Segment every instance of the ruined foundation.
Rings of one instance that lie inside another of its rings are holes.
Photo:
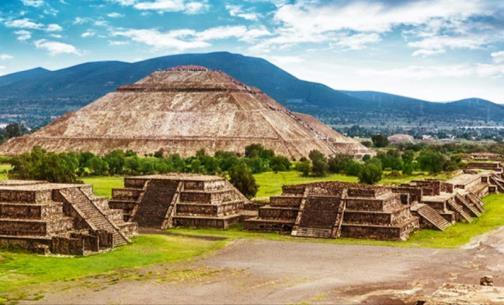
[[[203,227],[226,228],[230,225],[240,221],[240,211],[248,200],[226,180],[222,177],[185,174],[172,174],[174,175],[156,176],[132,177],[125,178],[125,189],[113,189],[113,198],[109,203],[110,208],[121,210],[125,221],[137,221],[140,227],[163,229],[176,226],[191,227]]]
[[[129,237],[136,233],[136,224],[123,221],[122,214],[108,208],[107,200],[93,196],[91,185],[69,184],[56,184],[38,181],[21,181],[12,180],[0,182],[0,246],[7,248],[17,248],[44,254],[51,253],[73,255],[83,255],[90,252],[97,252],[129,243]]]
[[[250,230],[287,232],[294,236],[332,238],[342,237],[365,238],[388,240],[404,240],[408,238],[411,232],[419,227],[419,219],[411,215],[408,204],[401,203],[401,194],[396,194],[387,188],[335,182],[325,182],[283,187],[283,195],[272,197],[269,204],[259,209],[258,217],[245,221],[245,227]]]

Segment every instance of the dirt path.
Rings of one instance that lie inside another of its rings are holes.
[[[407,304],[430,295],[445,282],[468,284],[477,284],[481,276],[489,274],[494,276],[496,285],[504,285],[504,247],[504,227],[480,238],[466,248],[451,250],[379,247],[299,242],[284,242],[260,240],[240,240],[212,256],[185,266],[179,266],[179,270],[207,270],[196,277],[163,279],[163,272],[145,280],[122,280],[104,285],[95,282],[94,288],[74,288],[67,291],[50,294],[37,303],[44,304],[253,304],[295,304],[299,303],[346,304]],[[165,272],[179,272],[168,268]]]

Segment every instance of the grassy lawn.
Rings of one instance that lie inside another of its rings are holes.
[[[6,301],[24,298],[27,291],[34,292],[26,288],[34,285],[40,285],[58,281],[68,281],[80,278],[134,268],[155,264],[168,263],[186,260],[211,252],[224,246],[226,241],[211,241],[199,239],[161,235],[143,235],[135,238],[134,243],[106,253],[83,257],[72,257],[40,256],[26,253],[0,252],[0,304]]]
[[[303,177],[300,172],[294,171],[290,171],[286,172],[280,172],[276,173],[272,172],[267,172],[256,174],[254,176],[258,185],[260,186],[256,198],[266,198],[271,196],[280,194],[283,185],[292,184],[299,184],[312,182],[327,181],[357,182],[357,178],[338,174],[332,174],[325,177]]]
[[[1,163],[0,166],[0,180],[5,180],[9,177],[7,177],[8,172],[11,168],[11,166],[12,165],[8,164]]]
[[[106,176],[104,177],[91,177],[81,178],[84,182],[93,186],[94,193],[99,196],[103,196],[111,199],[111,193],[113,188],[120,188],[124,187],[123,177],[115,176]]]
[[[406,247],[445,248],[454,248],[459,247],[469,242],[472,238],[498,228],[504,225],[504,194],[494,194],[482,199],[485,203],[485,212],[480,218],[476,219],[470,224],[464,223],[458,223],[450,227],[443,232],[434,230],[420,230],[414,233],[408,241],[383,241],[360,239],[343,238],[337,239],[318,239],[300,238],[274,233],[251,232],[245,231],[239,227],[235,227],[228,230],[206,229],[194,229],[180,228],[170,229],[170,232],[175,234],[201,236],[209,236],[222,237],[234,239],[246,238],[291,241],[297,241],[326,243],[337,244],[355,244],[381,246]]]
[[[359,178],[340,174],[331,174],[325,177],[303,177],[300,172],[294,171],[289,171],[287,172],[280,172],[276,173],[272,172],[267,172],[256,174],[254,176],[259,186],[259,190],[256,196],[259,199],[264,199],[272,196],[281,194],[281,189],[283,185],[294,184],[300,184],[313,182],[330,181],[353,182],[357,182]],[[406,183],[418,179],[435,178],[443,180],[449,178],[447,173],[436,175],[431,175],[422,172],[418,172],[408,176],[393,177],[387,176],[386,172],[384,177],[380,182],[380,184],[397,184]]]

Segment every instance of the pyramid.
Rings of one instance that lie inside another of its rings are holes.
[[[205,149],[208,154],[221,150],[243,153],[246,145],[259,143],[281,155],[297,159],[308,155],[310,151],[316,149],[327,155],[338,153],[350,154],[359,157],[372,152],[355,140],[345,137],[312,117],[290,111],[259,90],[248,86],[219,71],[213,71],[201,66],[180,66],[162,71],[158,71],[131,85],[123,86],[75,112],[66,114],[40,130],[30,135],[12,139],[0,147],[0,154],[12,155],[29,151],[36,145],[50,151],[90,151],[97,154],[103,154],[118,149],[131,150],[141,154],[150,154],[162,149],[168,153],[177,153],[183,156],[191,156],[201,149]]]

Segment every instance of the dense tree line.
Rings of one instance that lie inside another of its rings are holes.
[[[56,153],[48,152],[38,147],[34,148],[31,152],[14,157],[10,161],[13,167],[9,173],[12,178],[45,180],[53,182],[78,182],[80,177],[114,175],[139,175],[160,174],[172,172],[193,173],[228,176],[233,183],[247,196],[255,196],[258,187],[252,174],[268,171],[288,171],[291,167],[291,163],[287,157],[277,155],[271,150],[265,149],[261,144],[253,144],[246,147],[243,157],[235,153],[222,151],[216,152],[213,156],[209,155],[203,150],[198,151],[193,157],[183,158],[177,154],[165,155],[161,150],[152,155],[141,157],[131,151],[115,150],[103,156],[99,156],[89,152],[73,153]]]

